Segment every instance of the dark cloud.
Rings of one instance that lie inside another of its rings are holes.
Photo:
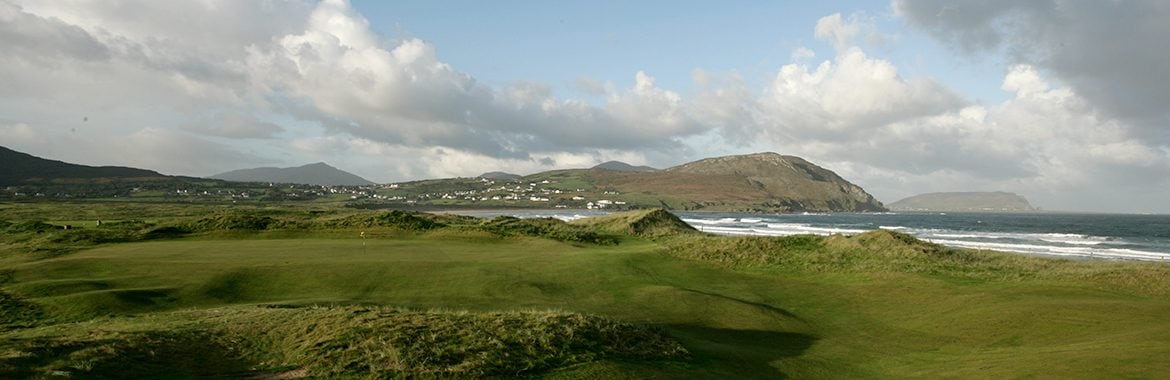
[[[0,50],[5,58],[0,59],[21,59],[39,63],[56,63],[55,60],[63,58],[84,61],[109,59],[110,53],[106,46],[85,30],[77,26],[68,24],[57,18],[43,17],[25,12],[22,7],[5,1],[0,1]]]
[[[972,53],[983,53],[1003,48],[1011,59],[1046,69],[1100,110],[1113,117],[1132,123],[1143,130],[1137,132],[1148,138],[1156,138],[1163,144],[1170,143],[1170,66],[1170,52],[1167,43],[1170,35],[1170,3],[1161,0],[1083,1],[1074,0],[1028,1],[896,0],[893,8],[910,24],[962,50]]]

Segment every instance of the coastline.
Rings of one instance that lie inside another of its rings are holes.
[[[825,235],[839,234],[852,235],[878,229],[899,231],[923,240],[950,247],[980,251],[988,251],[1084,261],[1111,260],[1170,262],[1170,216],[1132,215],[1125,214],[1037,213],[946,213],[924,212],[890,213],[834,213],[762,214],[690,211],[673,211],[684,221],[702,231],[718,235],[785,236],[802,234]],[[447,209],[440,212],[481,217],[510,214],[521,217],[546,216],[567,220],[619,211],[615,210],[469,208],[465,209]]]

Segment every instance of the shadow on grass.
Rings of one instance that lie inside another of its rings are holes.
[[[693,293],[734,302],[764,310],[790,318],[794,319],[798,321],[804,321],[793,313],[787,310],[771,305],[733,297],[722,294],[675,286],[677,289]]]
[[[663,327],[673,337],[685,346],[692,353],[696,366],[713,371],[707,374],[715,377],[742,378],[788,378],[779,369],[771,365],[773,361],[799,356],[816,342],[816,337],[807,334],[759,330],[744,330],[685,325],[668,325]]]
[[[1,345],[10,355],[0,359],[0,378],[65,378],[70,377],[123,379],[226,378],[252,378],[263,374],[251,369],[255,364],[241,360],[235,352],[211,337],[196,333],[147,332],[120,335],[99,339],[46,338],[7,340]]]

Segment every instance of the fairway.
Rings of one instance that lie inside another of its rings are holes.
[[[577,245],[539,238],[494,236],[480,233],[439,231],[425,234],[373,234],[365,240],[347,232],[330,233],[327,237],[291,239],[281,234],[117,244],[11,266],[6,290],[36,304],[59,323],[73,322],[239,305],[381,305],[417,310],[517,311],[560,311],[604,316],[625,322],[658,327],[689,350],[691,358],[660,361],[597,360],[543,373],[552,377],[797,377],[1117,377],[1170,372],[1170,361],[1149,359],[1170,355],[1169,302],[1165,294],[1143,294],[1101,284],[1040,278],[1005,281],[965,280],[949,276],[883,270],[826,272],[777,267],[730,267],[668,255],[659,241],[630,237],[615,245]]]

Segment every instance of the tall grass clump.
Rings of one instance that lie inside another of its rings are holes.
[[[586,227],[570,224],[554,218],[519,218],[507,216],[501,216],[482,222],[479,228],[500,236],[525,236],[538,237],[573,243],[583,243],[603,245],[613,245],[619,242],[617,237],[600,233],[594,229]]]
[[[427,231],[447,227],[446,217],[432,214],[395,210],[390,212],[374,213],[361,213],[341,218],[321,221],[317,222],[315,226],[327,228],[363,228],[382,227],[395,228],[410,231]]]

